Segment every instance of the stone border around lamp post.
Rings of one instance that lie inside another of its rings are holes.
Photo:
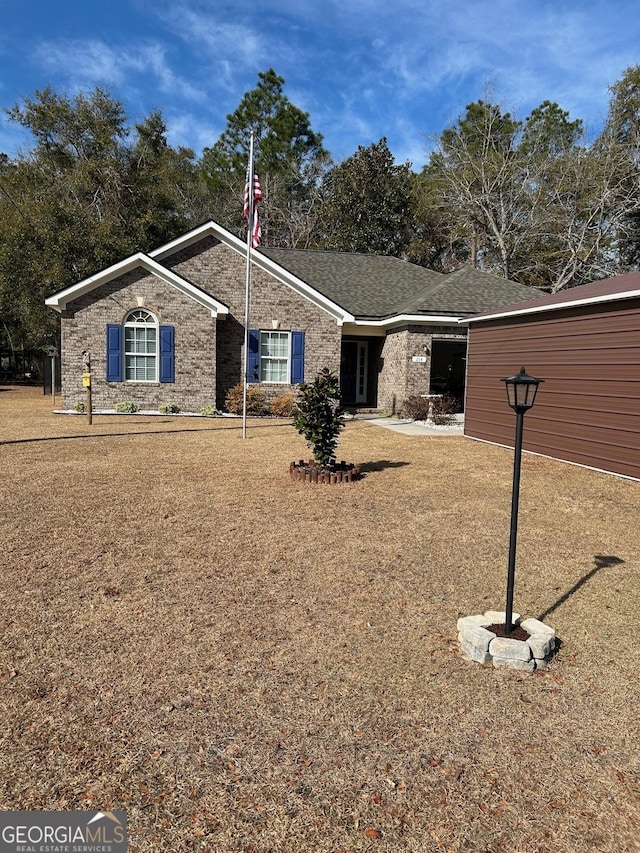
[[[489,610],[483,614],[461,617],[457,623],[459,645],[464,655],[469,659],[482,664],[491,664],[495,669],[504,667],[526,672],[532,672],[537,669],[545,669],[555,653],[556,645],[556,630],[534,618],[529,618],[523,621],[518,613],[512,613],[512,625],[521,627],[529,636],[527,640],[519,640],[508,637],[500,637],[488,629],[492,625],[500,625],[505,623],[506,612]]]

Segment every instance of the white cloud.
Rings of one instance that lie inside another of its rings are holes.
[[[143,73],[149,70],[153,72],[159,81],[161,91],[192,101],[201,101],[207,98],[207,94],[203,87],[197,86],[185,79],[175,74],[166,60],[165,49],[156,42],[142,48],[141,55],[137,58],[138,70]]]
[[[216,141],[224,130],[224,125],[216,124],[192,113],[165,113],[164,117],[167,127],[167,137],[169,144],[175,147],[182,146],[192,148],[198,156],[205,147],[211,147]]]
[[[202,58],[209,64],[222,69],[223,73],[222,81],[229,86],[239,71],[256,67],[266,60],[267,49],[258,32],[248,24],[241,23],[242,15],[237,15],[235,21],[225,21],[217,10],[202,12],[187,4],[173,4],[160,12],[162,18],[171,26],[173,33],[198,50]]]
[[[100,81],[118,85],[124,78],[126,63],[118,61],[120,58],[112,48],[97,40],[90,40],[85,42],[75,41],[42,41],[34,52],[35,61],[44,68],[66,77],[86,81]]]
[[[139,41],[114,47],[96,39],[86,41],[76,40],[46,41],[39,44],[35,52],[36,61],[44,68],[67,80],[76,88],[88,85],[105,84],[111,86],[132,86],[132,75],[150,75],[156,80],[159,91],[193,101],[203,100],[206,96],[203,89],[174,73],[167,60],[165,47],[159,43]]]

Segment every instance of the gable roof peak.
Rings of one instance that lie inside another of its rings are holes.
[[[138,268],[142,268],[184,294],[211,311],[212,316],[225,315],[229,313],[228,307],[185,278],[161,264],[145,253],[138,252],[117,263],[47,298],[44,303],[60,313],[66,309],[67,305],[102,285],[114,280],[127,273]]]

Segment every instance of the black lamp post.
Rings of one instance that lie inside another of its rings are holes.
[[[509,405],[516,413],[516,428],[514,450],[514,469],[512,495],[510,540],[508,563],[507,596],[505,619],[505,632],[508,637],[512,630],[513,594],[514,590],[516,544],[517,534],[520,480],[523,422],[525,412],[532,408],[539,384],[544,381],[528,375],[523,366],[518,374],[504,379]]]

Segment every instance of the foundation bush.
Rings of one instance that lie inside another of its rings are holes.
[[[125,413],[132,414],[138,412],[138,405],[132,401],[123,401],[115,404],[114,408],[115,412],[120,413]]]
[[[267,408],[263,391],[257,385],[249,385],[247,389],[247,414],[256,415],[266,414]],[[242,383],[239,383],[228,390],[225,400],[225,406],[228,412],[233,414],[240,415],[243,411],[243,402],[244,388]]]
[[[292,417],[295,404],[294,396],[290,394],[283,394],[273,400],[269,408],[270,414],[276,417]]]
[[[401,414],[403,417],[410,418],[414,420],[427,420],[429,412],[429,399],[414,395],[406,399],[403,403],[401,409]]]

